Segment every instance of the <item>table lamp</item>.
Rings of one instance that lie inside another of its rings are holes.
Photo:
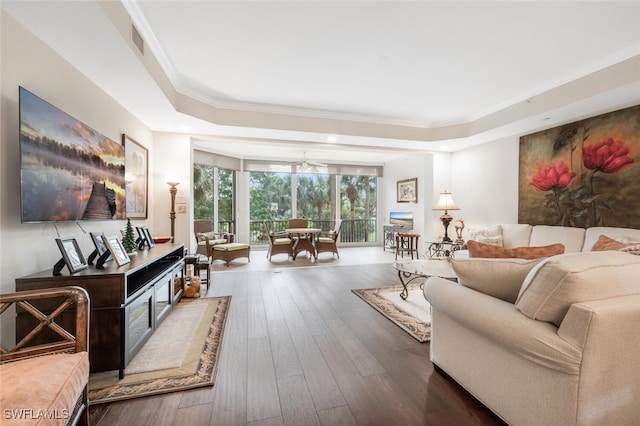
[[[442,240],[444,242],[452,242],[447,233],[447,229],[453,217],[447,213],[450,210],[460,210],[455,204],[451,195],[451,193],[446,191],[441,193],[437,203],[433,210],[440,211],[444,211],[444,214],[440,216],[442,222],[444,227],[444,236]]]

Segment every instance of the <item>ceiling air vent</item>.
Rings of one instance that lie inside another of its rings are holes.
[[[131,30],[132,36],[132,40],[134,44],[138,49],[143,56],[144,54],[144,41],[142,37],[138,31],[132,23]]]

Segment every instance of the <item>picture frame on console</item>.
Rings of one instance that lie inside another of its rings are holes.
[[[103,232],[99,231],[93,231],[89,233],[95,248],[95,250],[91,254],[88,259],[88,264],[92,265],[94,260],[100,257],[109,250],[105,243],[103,236]]]
[[[145,227],[143,229],[144,231],[148,247],[151,248],[155,246],[155,243],[149,229]]]
[[[126,213],[128,218],[133,219],[147,219],[148,215],[148,150],[136,141],[125,134],[122,134],[122,144],[125,148],[126,194]]]
[[[91,238],[96,249],[98,255],[101,255],[105,253],[108,249],[108,248],[105,243],[103,237],[103,232],[97,231],[91,231],[90,234]]]
[[[148,228],[144,227],[135,227],[139,237],[138,240],[138,249],[150,248],[154,247],[155,244]]]
[[[119,267],[128,263],[131,261],[124,248],[121,243],[120,238],[116,235],[111,236],[103,236],[103,239],[112,257],[115,261],[118,266]]]
[[[64,263],[67,267],[70,273],[73,274],[89,267],[85,259],[75,238],[61,239],[56,237],[56,242],[62,255]]]
[[[410,202],[417,203],[418,200],[417,195],[417,178],[411,178],[397,181],[397,203],[408,203]]]

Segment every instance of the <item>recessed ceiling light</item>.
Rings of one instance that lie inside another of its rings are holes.
[[[335,142],[337,141],[337,137],[332,135],[330,136],[328,136],[327,139],[328,142]]]

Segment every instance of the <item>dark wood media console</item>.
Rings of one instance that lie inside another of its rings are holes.
[[[105,262],[104,269],[97,269],[93,266],[72,275],[65,269],[60,276],[54,276],[52,269],[16,279],[16,291],[69,286],[78,286],[84,288],[90,295],[90,325],[89,340],[90,372],[119,370],[120,378],[124,377],[124,369],[181,297],[183,289],[184,251],[183,244],[159,244],[152,248],[138,251],[129,264],[118,267],[114,261]],[[18,311],[16,322],[16,335],[19,340],[27,333],[29,318]],[[61,319],[60,325],[69,330],[73,330],[74,324],[70,315]],[[52,310],[42,301],[34,304],[46,314]]]

